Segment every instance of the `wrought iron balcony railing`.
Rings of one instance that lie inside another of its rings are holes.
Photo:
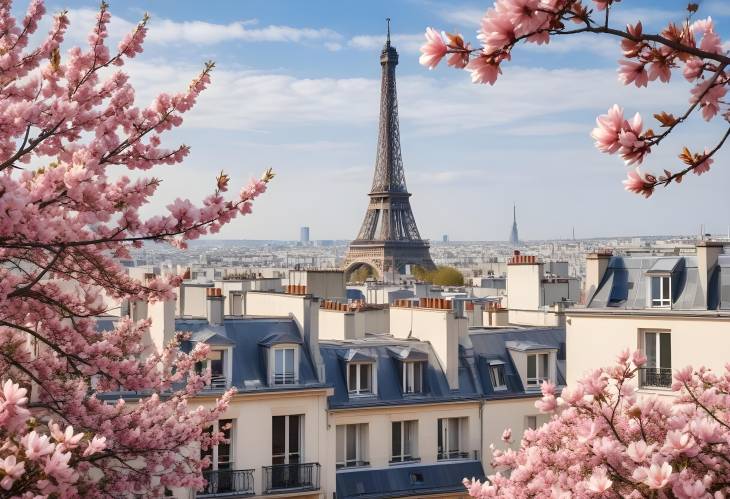
[[[458,459],[467,459],[470,457],[470,453],[466,451],[460,451],[457,450],[453,451],[439,451],[437,454],[437,460]]]
[[[254,469],[248,470],[209,470],[202,473],[207,483],[202,492],[197,493],[197,498],[206,498],[223,497],[231,495],[239,496],[247,494],[253,495],[255,491],[254,486]]]
[[[210,384],[203,389],[207,390],[226,390],[228,387],[228,382],[225,376],[211,376],[211,380]]]
[[[672,382],[672,368],[642,367],[644,368],[640,368],[640,386],[650,388],[671,388]]]
[[[296,380],[294,372],[287,372],[285,373],[275,373],[273,376],[273,381],[275,385],[281,385],[296,384]]]
[[[320,469],[321,467],[319,463],[304,463],[302,464],[280,464],[271,466],[263,467],[263,493],[267,494],[276,493],[285,490],[295,489],[302,490],[318,490],[320,487]]]

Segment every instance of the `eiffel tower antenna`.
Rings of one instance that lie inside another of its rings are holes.
[[[369,265],[381,278],[388,272],[403,271],[408,264],[422,266],[430,269],[435,267],[429,252],[429,243],[421,239],[409,201],[411,194],[407,191],[400,142],[395,70],[398,63],[398,54],[390,39],[390,18],[386,18],[387,24],[387,39],[380,56],[381,72],[381,92],[377,150],[369,204],[360,230],[355,240],[350,245],[344,265],[347,274],[360,266]]]

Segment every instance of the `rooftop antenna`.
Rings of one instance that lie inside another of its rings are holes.
[[[390,47],[390,23],[391,19],[388,17],[387,19],[386,17],[387,27],[387,35],[386,46],[389,47]]]

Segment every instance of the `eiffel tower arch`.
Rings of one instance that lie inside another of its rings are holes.
[[[428,241],[421,239],[410,204],[411,194],[407,191],[400,143],[395,68],[398,63],[398,53],[390,42],[390,31],[388,23],[388,35],[380,57],[382,71],[379,128],[375,167],[369,202],[362,225],[356,239],[351,242],[344,262],[345,273],[348,277],[355,270],[363,265],[371,267],[379,278],[384,278],[388,274],[404,271],[406,264],[417,265],[430,269],[435,267],[430,255]]]

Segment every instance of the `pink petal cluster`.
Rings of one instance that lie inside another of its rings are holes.
[[[597,127],[593,129],[591,135],[595,142],[596,147],[602,152],[610,154],[618,152],[622,157],[627,165],[640,164],[646,155],[651,152],[651,144],[642,133],[643,123],[641,116],[637,112],[631,121],[624,119],[623,110],[617,104],[609,109],[607,114],[599,116],[596,120]]]
[[[646,362],[643,355],[624,351],[618,357],[616,365],[599,369],[587,375],[561,394],[561,400],[548,423],[524,435],[518,450],[493,450],[492,464],[497,471],[483,483],[472,479],[463,482],[470,497],[485,498],[538,498],[599,497],[614,498],[671,497],[682,499],[709,499],[727,497],[730,492],[730,464],[725,457],[730,453],[730,363],[720,375],[701,367],[695,371],[688,367],[676,373],[674,386],[675,396],[670,398],[645,395],[639,398],[634,388],[638,374],[638,367]],[[543,402],[557,398],[554,387],[543,384]]]
[[[108,45],[111,14],[103,1],[84,47],[63,44],[70,20],[64,12],[43,23],[46,10],[43,0],[30,0],[26,14],[17,18],[11,1],[0,0],[0,283],[0,332],[2,385],[0,389],[0,494],[4,497],[93,497],[162,496],[165,487],[199,488],[204,484],[201,471],[208,461],[180,450],[196,443],[205,449],[222,438],[204,431],[225,409],[233,392],[228,392],[209,408],[194,408],[189,402],[207,382],[194,368],[205,352],[181,353],[179,338],[152,351],[144,350],[143,338],[149,335],[150,321],[119,320],[113,330],[100,333],[95,319],[125,301],[173,300],[182,276],[164,275],[141,280],[130,277],[119,261],[147,242],[185,246],[186,242],[218,231],[237,216],[248,214],[274,175],[270,171],[227,198],[229,177],[221,172],[199,202],[176,198],[160,215],[148,216],[144,213],[162,180],[133,172],[180,164],[189,153],[187,145],[163,146],[165,133],[178,127],[209,84],[214,64],[209,62],[185,89],[160,95],[141,106],[123,65],[141,54],[148,27],[146,17],[113,48]],[[110,392],[132,392],[143,394],[134,404],[108,399]],[[32,415],[27,406],[31,385],[35,407]],[[42,25],[50,28],[45,36],[38,31]]]
[[[435,68],[443,57],[447,54],[448,48],[440,33],[432,28],[428,27],[425,34],[427,41],[420,49],[422,54],[419,59],[419,63],[431,69]]]

